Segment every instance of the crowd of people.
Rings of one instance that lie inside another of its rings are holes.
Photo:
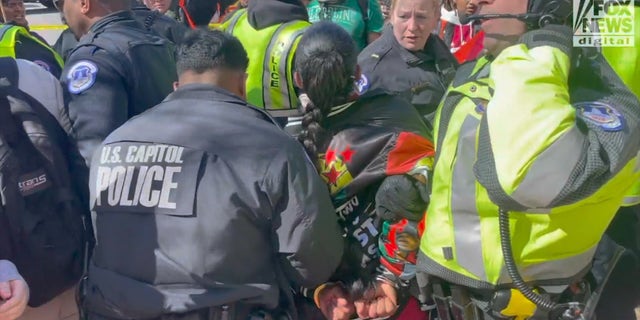
[[[574,47],[571,0],[205,0],[55,0],[67,28],[53,46],[30,29],[22,0],[2,0],[0,39],[0,320],[134,320],[364,319],[437,320],[543,319],[547,320],[636,319],[640,303],[640,32],[633,48]],[[618,2],[606,4],[640,14],[640,7]]]

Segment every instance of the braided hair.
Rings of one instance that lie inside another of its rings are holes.
[[[354,78],[357,62],[357,48],[351,36],[339,25],[326,21],[321,21],[310,26],[305,32],[298,46],[295,57],[295,69],[302,81],[302,88],[308,97],[302,99],[304,115],[302,121],[302,131],[298,137],[311,159],[317,159],[319,149],[325,141],[325,131],[322,126],[324,120],[332,107],[346,103],[350,94],[354,88]]]

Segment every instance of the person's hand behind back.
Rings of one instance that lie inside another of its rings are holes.
[[[29,298],[29,289],[27,283],[22,279],[16,279],[3,282],[0,282],[0,320],[13,320],[21,316],[25,309]]]

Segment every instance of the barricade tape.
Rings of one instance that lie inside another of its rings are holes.
[[[68,27],[69,26],[60,24],[61,25],[29,25],[30,30],[41,30],[39,31],[46,30],[64,30],[68,28]]]

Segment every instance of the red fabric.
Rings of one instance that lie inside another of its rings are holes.
[[[387,175],[404,174],[412,170],[418,161],[426,157],[433,157],[434,153],[434,148],[432,143],[425,138],[416,134],[407,132],[402,132],[398,137],[395,147],[390,151],[388,155],[386,171]]]
[[[473,38],[474,27],[470,24],[465,25],[458,25],[452,30],[454,30],[452,38],[451,47],[452,52],[458,50],[469,41]]]
[[[184,0],[180,0],[179,3],[179,7],[182,9],[187,20],[187,22],[190,27],[190,28],[194,29],[196,28],[195,24],[192,19],[186,7],[186,1]]]
[[[429,314],[421,310],[418,301],[413,297],[411,297],[401,312],[395,319],[398,320],[429,320]]]
[[[239,1],[238,1],[233,4],[229,5],[223,14],[221,14],[218,20],[218,23],[223,23],[228,15],[233,12],[237,10],[242,8],[239,3]],[[218,9],[220,12],[220,6],[218,3]]]
[[[451,43],[447,44],[451,47],[451,51],[458,61],[459,63],[463,63],[477,59],[481,55],[483,48],[484,32],[482,31],[474,34],[474,26],[470,24],[465,25],[456,25],[453,31]],[[445,32],[447,25],[452,23],[442,19],[439,35],[441,39],[445,39]]]
[[[474,36],[461,46],[454,54],[459,63],[463,63],[474,60],[479,57],[482,52],[483,48],[484,32],[480,31]]]

